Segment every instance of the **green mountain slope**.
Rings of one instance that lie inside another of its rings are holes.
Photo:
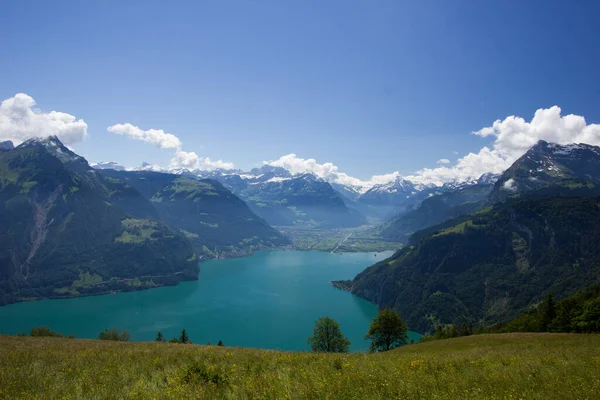
[[[465,321],[487,324],[511,318],[535,302],[549,290],[560,296],[567,296],[595,281],[600,273],[600,247],[596,246],[600,238],[600,199],[596,197],[541,197],[547,195],[573,190],[580,195],[582,191],[597,195],[597,187],[572,183],[572,189],[566,185],[533,193],[529,199],[522,195],[476,213],[456,219],[415,234],[411,240],[412,245],[400,250],[392,257],[368,268],[351,281],[338,282],[337,285],[381,306],[395,308],[406,318],[411,329],[427,332],[437,323],[459,323]]]
[[[489,330],[495,332],[560,332],[583,333],[600,333],[600,282],[578,292],[555,303],[552,297],[548,296],[545,299],[506,324],[500,324],[490,327]]]
[[[245,203],[216,181],[208,179],[196,179],[172,174],[144,171],[124,171],[104,170],[97,173],[103,176],[129,185],[150,200],[164,223],[183,234],[189,239],[198,255],[207,258],[219,255],[244,255],[260,249],[281,247],[290,244],[289,240],[252,212]]]
[[[172,231],[163,224],[151,219],[156,213],[152,205],[133,189],[121,183],[107,180],[92,170],[84,159],[71,152],[56,137],[43,140],[31,140],[12,150],[0,152],[0,263],[0,305],[16,301],[45,297],[59,297],[106,292],[177,283],[184,279],[197,279],[198,267],[196,257],[189,242],[181,235]],[[117,202],[138,203],[138,213],[129,212]]]
[[[492,185],[486,184],[478,184],[432,196],[426,199],[416,208],[399,215],[383,227],[380,235],[387,240],[392,241],[406,242],[412,233],[440,223],[448,219],[469,213],[482,207],[487,196],[492,189]]]

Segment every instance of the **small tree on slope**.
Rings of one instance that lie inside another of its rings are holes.
[[[370,328],[365,338],[372,340],[371,348],[376,351],[386,351],[397,347],[406,344],[408,340],[407,329],[406,323],[402,319],[396,311],[389,309],[379,310],[378,314],[370,324]]]
[[[185,329],[182,329],[181,336],[180,334],[179,342],[183,344],[187,344],[189,342],[189,338]]]
[[[316,322],[313,334],[308,340],[311,345],[311,350],[315,352],[348,352],[350,341],[342,334],[338,323],[333,319],[326,317],[321,317]]]

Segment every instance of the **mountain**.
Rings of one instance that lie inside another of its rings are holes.
[[[427,185],[417,184],[398,176],[393,182],[375,185],[359,197],[356,203],[359,211],[366,215],[376,217],[382,219],[387,219],[408,209],[429,196],[438,192],[440,189],[432,185]]]
[[[0,270],[0,304],[45,297],[65,297],[172,284],[188,279],[198,279],[198,262],[191,246],[184,236],[174,232],[154,218],[157,214],[151,204],[132,188],[105,178],[90,167],[86,160],[69,150],[55,136],[47,139],[34,139],[26,141],[13,150],[0,152]],[[136,205],[137,213],[130,212],[118,203]]]
[[[332,187],[329,183],[309,173],[297,175],[293,175],[283,168],[266,165],[260,168],[256,168],[246,173],[216,171],[205,176],[217,180],[245,201],[253,212],[266,220],[269,224],[277,226],[298,226],[328,228],[351,227],[363,225],[366,221],[360,213],[348,207],[340,195]]]
[[[11,150],[15,147],[14,146],[11,140],[7,141],[4,141],[0,142],[0,150]]]
[[[519,193],[528,192],[565,179],[583,179],[600,183],[600,147],[583,144],[560,145],[539,141],[500,176],[491,174],[484,174],[476,181],[446,184],[439,189],[442,193],[425,200],[415,209],[407,211],[398,215],[382,229],[382,236],[388,240],[406,241],[412,233],[460,215],[465,214],[514,196]]]
[[[483,174],[477,179],[476,184],[485,185],[492,185],[496,183],[501,176],[501,174],[486,173],[484,174]]]
[[[339,192],[333,189],[332,185],[313,174],[308,173],[293,175],[284,168],[267,165],[246,172],[233,169],[198,170],[174,169],[167,169],[144,162],[132,171],[148,171],[161,172],[188,177],[194,179],[210,179],[218,181],[235,194],[246,202],[252,211],[272,225],[281,226],[294,226],[328,228],[354,227],[366,224],[366,219],[352,207],[353,201],[347,198]],[[97,163],[100,169],[106,164],[108,169],[113,169],[106,163]],[[347,189],[353,192],[356,198],[358,192],[354,193],[354,189]]]
[[[349,185],[345,185],[337,183],[330,182],[330,184],[334,190],[340,194],[340,195],[348,205],[356,203],[360,197],[362,193],[361,188]]]
[[[415,208],[400,214],[384,225],[381,231],[381,236],[385,239],[391,241],[406,242],[412,233],[440,223],[448,219],[452,218],[475,211],[483,206],[486,198],[493,188],[492,184],[481,184],[464,186],[458,189],[446,192],[432,196],[424,200]]]
[[[112,161],[108,162],[106,162],[90,163],[90,166],[95,169],[111,169],[121,171],[125,170],[126,168],[116,162]]]
[[[501,176],[497,181],[489,198],[489,203],[494,203],[516,193],[524,192],[544,186],[562,179],[570,178],[585,179],[594,182],[600,182],[600,147],[584,144],[559,145],[541,140],[515,162]]]
[[[144,162],[137,167],[135,167],[131,170],[136,171],[147,171],[164,172],[168,172],[167,170],[158,165],[156,165],[150,164],[144,161]]]
[[[567,296],[593,283],[600,273],[600,248],[596,245],[600,237],[600,189],[597,184],[583,181],[566,180],[528,193],[524,193],[470,215],[462,216],[413,235],[410,245],[400,250],[390,258],[368,268],[350,281],[338,282],[337,286],[350,290],[356,295],[376,303],[381,307],[393,307],[401,313],[413,330],[429,331],[438,323],[474,322],[484,324],[510,319],[540,299],[548,290],[559,296]]]
[[[190,178],[186,176],[148,171],[123,171],[105,170],[100,173],[113,180],[125,183],[141,193],[146,199],[150,200],[160,217],[168,226],[184,235],[189,239],[198,255],[207,258],[226,255],[230,256],[247,254],[257,250],[284,246],[289,244],[289,240],[252,212],[246,204],[217,181],[209,179]]]

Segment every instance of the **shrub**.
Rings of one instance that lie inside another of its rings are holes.
[[[31,337],[65,337],[61,333],[52,331],[50,328],[43,326],[39,326],[37,327],[31,328],[30,333]]]
[[[212,365],[208,366],[200,364],[194,364],[187,368],[183,375],[183,381],[187,384],[199,381],[201,383],[211,383],[217,385],[223,384],[227,382],[226,376],[222,371],[218,371],[216,367]]]
[[[101,340],[124,341],[130,341],[130,335],[128,331],[126,330],[122,332],[117,328],[113,328],[111,329],[106,329],[100,333],[99,332],[98,338]]]

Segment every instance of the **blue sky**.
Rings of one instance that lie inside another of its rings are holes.
[[[179,137],[185,151],[234,162],[237,167],[249,168],[290,153],[334,164],[342,171],[362,179],[395,171],[407,175],[423,167],[435,168],[437,159],[451,160],[493,144],[498,139],[470,134],[512,114],[529,121],[537,109],[560,105],[563,114],[583,115],[588,124],[600,122],[600,89],[598,48],[600,3],[596,1],[555,2],[551,1],[247,1],[138,2],[130,1],[24,1],[0,3],[0,100],[23,92],[34,98],[40,110],[66,112],[87,122],[87,138],[73,147],[92,161],[114,160],[130,166],[145,161],[167,165],[174,151],[107,132],[107,126],[127,122],[144,129],[162,129]]]

